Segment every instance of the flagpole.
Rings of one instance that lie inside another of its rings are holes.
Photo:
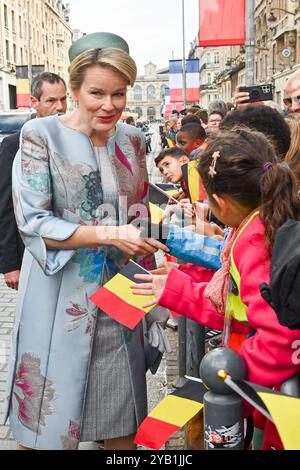
[[[187,105],[186,88],[186,67],[185,48],[185,17],[184,0],[182,0],[182,23],[183,43],[183,66],[182,70],[183,82],[183,95],[184,107],[185,109]]]
[[[254,74],[255,52],[255,48],[254,25],[254,11],[255,9],[254,0],[246,0],[246,7],[247,11],[246,14],[246,86],[250,86],[254,85]]]

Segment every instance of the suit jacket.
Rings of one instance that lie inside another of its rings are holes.
[[[14,213],[12,197],[12,167],[15,156],[19,148],[19,144],[20,132],[19,132],[5,138],[0,145],[0,273],[6,273],[20,269],[22,262],[24,246],[17,227]]]

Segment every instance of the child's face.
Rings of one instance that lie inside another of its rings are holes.
[[[201,145],[198,140],[196,141],[188,134],[186,132],[180,131],[177,134],[177,146],[186,152],[190,154],[190,153]]]
[[[217,219],[221,221],[224,224],[230,227],[238,227],[251,211],[251,210],[241,205],[236,201],[227,195],[219,196],[215,195],[208,197],[208,205],[210,209]]]
[[[167,181],[176,184],[180,182],[182,180],[183,176],[181,168],[181,164],[182,164],[181,160],[170,156],[166,156],[165,158],[158,163],[158,167],[161,173]]]

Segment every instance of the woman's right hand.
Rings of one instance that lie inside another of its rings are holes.
[[[111,244],[119,249],[123,252],[131,256],[145,256],[150,255],[156,253],[160,249],[165,252],[169,252],[169,248],[157,240],[150,238],[140,238],[141,230],[135,226],[131,224],[123,226],[115,227],[116,232],[116,236],[112,237]]]

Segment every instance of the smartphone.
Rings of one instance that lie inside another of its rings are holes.
[[[243,105],[245,103],[257,102],[260,101],[264,101],[273,100],[273,90],[274,88],[272,84],[265,84],[261,85],[257,85],[248,87],[240,87],[239,90],[241,92],[248,92],[250,95],[250,99],[247,101],[243,101]]]

